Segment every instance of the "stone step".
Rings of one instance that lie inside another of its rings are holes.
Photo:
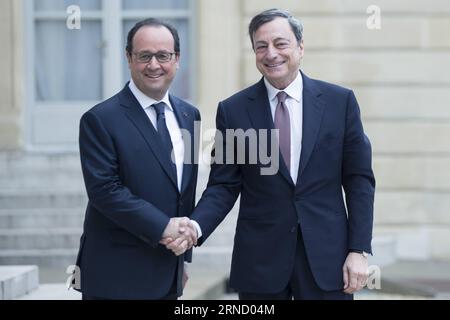
[[[0,176],[0,189],[38,189],[43,188],[47,189],[51,188],[58,189],[77,189],[84,190],[85,188],[83,178],[81,172],[68,172],[42,171],[44,172],[16,173],[11,173],[6,176]]]
[[[66,283],[52,283],[50,284],[41,284],[38,289],[17,299],[18,300],[81,300],[81,293],[77,291],[72,289],[68,290]]]
[[[81,170],[80,158],[78,153],[68,153],[54,154],[44,153],[40,154],[36,153],[8,152],[0,152],[0,158],[1,172],[12,172],[10,171],[18,172],[27,171],[32,172],[39,170],[52,168],[57,171],[60,170]]]
[[[11,249],[5,250],[0,249],[0,265],[23,265],[32,264],[40,266],[38,267],[55,268],[59,270],[66,270],[68,266],[75,264],[78,251],[78,247],[75,249],[46,249],[40,250],[36,249],[10,250]]]
[[[15,163],[3,163],[2,166],[3,170],[0,174],[0,179],[7,177],[21,176],[39,174],[51,174],[56,173],[65,174],[82,174],[82,169],[80,161],[81,160],[77,160],[77,163],[71,164],[70,162],[68,163],[54,164],[50,162],[43,164],[38,164],[34,163],[27,165],[23,165]]]
[[[54,209],[38,208],[36,209],[6,209],[0,210],[0,229],[36,228],[55,228],[59,227],[68,228],[81,228],[84,220],[85,208],[65,209]]]
[[[87,195],[84,191],[77,188],[73,190],[69,189],[45,189],[0,189],[0,209],[16,209],[39,208],[76,208],[85,207],[87,203]]]
[[[44,229],[0,229],[0,249],[52,249],[56,248],[63,249],[72,249],[78,247],[80,238],[83,230],[79,228],[62,228]]]
[[[39,284],[38,270],[37,266],[0,266],[0,300],[9,300],[18,298],[37,289]]]
[[[60,154],[40,154],[28,153],[0,152],[0,189],[42,188],[71,189],[84,189],[81,166],[78,153]]]

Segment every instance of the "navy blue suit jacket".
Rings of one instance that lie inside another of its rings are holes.
[[[298,179],[294,184],[280,154],[280,170],[274,175],[261,175],[260,169],[265,166],[258,157],[258,164],[212,164],[208,185],[191,217],[200,224],[203,234],[200,244],[208,237],[231,209],[240,193],[240,206],[234,242],[230,280],[230,286],[241,292],[270,293],[279,292],[285,288],[292,273],[297,240],[297,227],[301,228],[308,260],[316,282],[321,289],[327,291],[343,289],[343,275],[342,268],[349,249],[356,249],[371,252],[375,181],[371,166],[371,146],[363,130],[358,104],[352,91],[335,85],[311,79],[303,74],[303,116],[302,145]],[[262,81],[240,92],[219,103],[216,120],[217,128],[225,134],[226,129],[274,129],[266,88]],[[227,157],[224,138],[223,155]],[[249,159],[247,142],[245,158]]]
[[[158,299],[167,294],[175,276],[177,276],[178,295],[181,295],[181,270],[175,275],[176,265],[182,266],[183,256],[178,257],[158,243],[170,217],[189,216],[195,204],[195,192],[198,168],[192,162],[184,164],[181,193],[178,189],[175,174],[171,168],[170,157],[164,150],[157,133],[145,112],[130,90],[127,84],[121,92],[87,111],[81,119],[79,141],[82,170],[89,200],[87,207],[77,264],[81,270],[81,291],[86,295],[105,298],[138,299]],[[188,130],[194,139],[194,121],[200,121],[200,114],[196,108],[173,96],[169,96],[180,128]],[[194,142],[190,141],[185,147],[191,146],[190,156],[194,156],[193,150]],[[191,250],[184,258],[190,259]],[[185,155],[190,154],[187,149]]]

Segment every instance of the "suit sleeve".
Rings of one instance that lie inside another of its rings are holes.
[[[216,119],[216,127],[217,127],[214,145],[212,152],[212,159],[214,159],[211,165],[211,169],[207,187],[203,194],[192,215],[191,218],[199,223],[202,231],[202,236],[199,240],[199,246],[203,243],[232,209],[239,195],[241,188],[241,174],[239,166],[234,159],[227,159],[227,155],[226,150],[227,148],[225,131],[229,128],[223,104],[219,103]]]
[[[370,141],[364,132],[361,120],[359,107],[355,97],[352,91],[350,90],[347,101],[347,108],[344,147],[342,175],[343,187],[345,192],[349,223],[349,249],[362,250],[371,253],[371,246],[373,223],[373,208],[375,188],[375,180],[372,168],[372,154]]]
[[[89,201],[92,206],[116,224],[155,247],[157,246],[163,232],[169,221],[169,217],[150,203],[132,194],[128,188],[124,186],[119,176],[119,164],[113,140],[99,118],[92,110],[83,115],[80,122],[79,144],[82,169]]]

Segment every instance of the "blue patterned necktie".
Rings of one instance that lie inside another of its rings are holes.
[[[175,178],[177,176],[177,172],[175,162],[175,156],[172,157],[173,147],[171,139],[166,123],[165,112],[165,108],[166,104],[163,102],[158,103],[151,106],[155,109],[157,116],[157,130],[160,137],[163,145],[165,149],[171,159],[171,164],[175,174]]]

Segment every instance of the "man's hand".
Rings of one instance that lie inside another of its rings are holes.
[[[195,228],[187,217],[183,217],[181,218],[171,218],[166,228],[163,233],[160,243],[166,246],[166,248],[173,251],[177,256],[182,254],[193,246],[197,244],[197,232]]]
[[[350,252],[347,257],[344,264],[343,269],[344,293],[351,294],[362,289],[367,283],[368,275],[368,261],[366,257],[359,253],[354,252]]]

